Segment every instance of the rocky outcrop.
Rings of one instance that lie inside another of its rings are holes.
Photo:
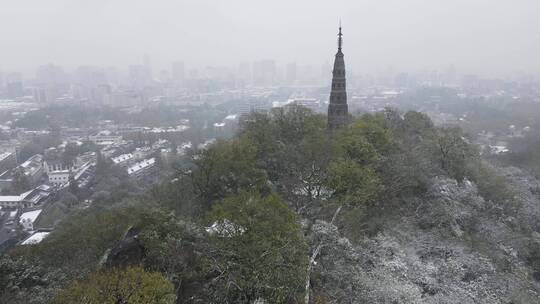
[[[145,255],[145,249],[141,243],[139,237],[140,229],[132,227],[128,230],[124,236],[109,252],[106,258],[105,266],[109,268],[114,267],[124,267],[132,265],[137,265],[141,264]]]

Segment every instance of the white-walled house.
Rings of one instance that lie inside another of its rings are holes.
[[[47,174],[49,183],[55,186],[61,186],[66,184],[70,181],[70,176],[74,176],[75,180],[82,172],[88,168],[91,163],[95,162],[96,154],[91,152],[78,156],[72,164],[66,165],[63,161],[59,160],[47,160],[44,162],[45,172]]]
[[[127,168],[127,172],[130,177],[139,178],[143,177],[151,173],[155,167],[155,158],[149,158],[151,159],[146,159],[142,161],[138,162]]]
[[[41,185],[29,191],[23,193],[19,195],[10,195],[0,196],[0,207],[4,208],[15,209],[22,209],[31,208],[39,205],[45,201],[49,197],[51,193],[51,188],[46,185]]]
[[[24,230],[28,231],[32,231],[34,230],[34,226],[33,225],[36,220],[41,213],[43,209],[38,209],[36,210],[30,211],[22,213],[20,217],[19,222],[22,226]]]

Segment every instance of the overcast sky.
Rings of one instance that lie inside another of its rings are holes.
[[[240,62],[271,58],[282,64],[295,61],[299,64],[320,64],[331,61],[336,49],[336,35],[338,20],[342,19],[344,32],[346,63],[357,72],[376,72],[388,69],[408,71],[443,68],[453,64],[460,72],[501,75],[518,71],[540,73],[540,0],[267,0],[0,0],[0,69],[29,71],[38,65],[50,62],[70,67],[86,64],[123,67],[135,63],[142,63],[143,53],[149,53],[155,69],[167,67],[172,60],[184,60],[187,66],[236,65]]]

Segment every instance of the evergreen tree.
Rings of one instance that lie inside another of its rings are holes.
[[[138,267],[129,267],[123,270],[115,269],[111,271],[100,271],[92,273],[85,279],[76,282],[66,289],[60,292],[57,296],[51,303],[56,304],[89,303],[87,304],[116,304],[120,303],[131,304],[146,304],[150,303],[161,304],[170,304],[175,303],[175,297],[173,285],[164,277],[158,273],[149,273]]]

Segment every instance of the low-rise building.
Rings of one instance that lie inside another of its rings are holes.
[[[138,160],[143,159],[149,156],[153,151],[151,147],[139,147],[141,148],[136,148],[136,150],[132,152],[134,158]]]
[[[41,213],[43,209],[36,209],[38,210],[34,210],[22,213],[19,219],[19,222],[25,231],[31,231],[35,230],[33,224]]]
[[[131,166],[127,168],[127,172],[130,177],[137,178],[141,178],[148,175],[153,172],[153,171],[155,167],[155,158],[149,158],[151,159],[146,159],[142,161],[138,162]]]
[[[36,154],[15,168],[4,172],[0,176],[0,189],[7,189],[11,187],[13,182],[15,178],[15,174],[18,170],[24,174],[30,184],[33,186],[41,182],[43,175],[44,171],[43,160],[43,156],[39,154]]]
[[[41,241],[49,235],[50,231],[39,231],[35,232],[27,238],[20,243],[22,245],[32,245],[40,243]]]
[[[315,112],[320,112],[323,108],[326,109],[320,100],[313,98],[299,97],[301,98],[293,98],[288,101],[292,104],[293,104],[305,107]]]
[[[88,140],[98,145],[106,145],[117,144],[121,143],[123,139],[121,135],[114,135],[112,132],[108,131],[101,131],[96,134],[97,135],[92,135],[88,137]]]
[[[5,171],[14,168],[16,165],[16,157],[14,152],[2,152],[4,153],[0,153],[0,171]]]
[[[12,195],[0,196],[0,207],[4,208],[13,209],[25,209],[30,208],[41,205],[50,197],[52,190],[50,186],[45,185],[41,185],[33,189],[23,193],[19,195]]]
[[[77,176],[81,175],[84,170],[88,169],[88,167],[96,161],[96,156],[95,152],[88,152],[77,157],[71,164],[67,164],[60,160],[46,160],[44,164],[46,175],[47,173],[49,184],[56,186],[61,186],[67,184],[72,176],[77,180]]]
[[[212,138],[205,141],[205,142],[198,145],[197,147],[199,150],[203,150],[207,149],[213,144],[217,142],[217,140],[216,138]]]
[[[63,162],[59,160],[46,160],[45,163],[45,171],[48,177],[48,180],[50,184],[57,186],[68,182],[73,170],[73,165],[68,165]]]
[[[126,153],[128,154],[123,154],[116,157],[111,158],[112,162],[117,165],[122,166],[126,166],[132,163],[135,159],[134,155],[131,153]]]
[[[23,200],[22,195],[2,195],[4,196],[0,196],[0,207],[5,208],[13,208],[15,209],[20,207],[21,206],[25,207],[25,204]]]
[[[100,150],[100,152],[101,156],[105,158],[109,158],[116,153],[117,153],[118,147],[117,147],[114,145],[109,145],[111,146],[107,146]]]
[[[192,143],[190,142],[185,142],[177,146],[177,151],[178,155],[182,156],[187,154],[188,150],[192,149]]]
[[[43,163],[43,156],[40,154],[36,154],[20,165],[20,166],[23,170],[24,173],[32,184],[36,184],[36,183],[40,182],[44,172]]]

